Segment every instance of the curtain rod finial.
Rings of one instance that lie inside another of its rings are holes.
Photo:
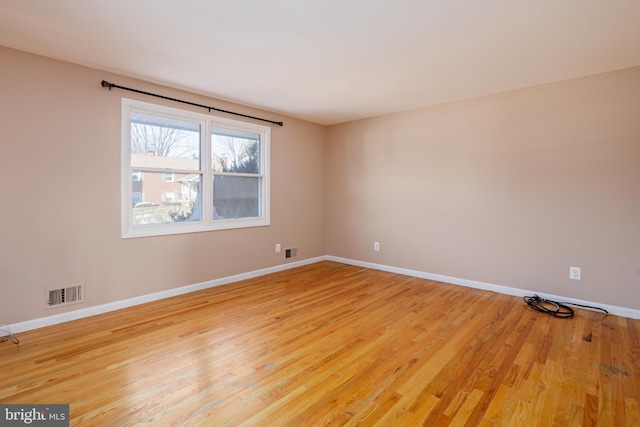
[[[101,85],[103,87],[108,87],[108,88],[110,91],[113,85],[110,83],[104,80],[102,80]]]

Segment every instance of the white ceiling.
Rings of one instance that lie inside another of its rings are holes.
[[[279,112],[323,124],[332,124],[640,65],[640,0],[179,0],[0,0],[0,45],[136,77],[174,87]]]

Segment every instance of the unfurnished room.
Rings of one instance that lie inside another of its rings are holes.
[[[0,373],[0,426],[567,426],[640,427],[640,1],[373,0],[275,1],[135,0],[0,0]]]

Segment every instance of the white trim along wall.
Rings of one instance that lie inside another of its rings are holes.
[[[634,319],[640,319],[640,310],[610,305],[605,305],[594,302],[565,297],[487,283],[407,269],[338,257],[332,256],[321,256],[236,275],[141,296],[64,313],[40,318],[8,325],[13,334],[88,317],[187,293],[248,279],[326,260],[346,264],[431,280],[520,297],[536,294],[543,298],[551,300],[590,306],[596,306],[605,309],[611,314]]]

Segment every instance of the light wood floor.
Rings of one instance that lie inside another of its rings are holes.
[[[398,426],[512,426],[640,426],[640,321],[580,310],[573,319],[558,319],[530,310],[519,298],[329,262],[320,263],[22,334],[19,348],[8,341],[0,344],[0,403],[70,403],[72,426],[239,426],[393,425]]]

